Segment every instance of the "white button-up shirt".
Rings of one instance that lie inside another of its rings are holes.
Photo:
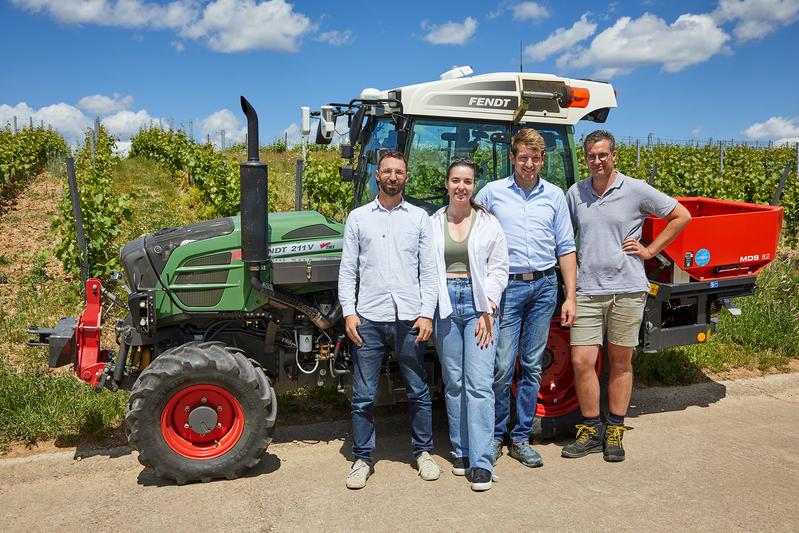
[[[393,209],[387,210],[376,200],[352,211],[346,222],[338,284],[339,298],[344,316],[357,313],[370,321],[391,322],[398,320],[415,320],[421,316],[433,318],[438,297],[438,282],[436,274],[436,258],[431,235],[431,223],[426,212],[404,200]]]

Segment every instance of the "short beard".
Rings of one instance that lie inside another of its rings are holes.
[[[383,181],[379,181],[378,185],[381,192],[390,197],[394,197],[403,193],[404,186],[398,186],[395,191],[389,190],[388,186]]]

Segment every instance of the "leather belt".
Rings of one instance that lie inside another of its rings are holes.
[[[534,281],[551,274],[555,272],[555,267],[550,267],[549,269],[542,271],[533,272],[525,273],[509,274],[509,280],[524,281]]]

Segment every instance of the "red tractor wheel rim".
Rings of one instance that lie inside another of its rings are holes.
[[[549,335],[545,357],[545,363],[542,371],[536,411],[536,415],[542,417],[559,417],[570,413],[579,407],[574,381],[574,372],[571,364],[569,331],[560,327],[557,323],[553,322]],[[596,374],[601,376],[602,368],[602,357],[598,354],[596,366]]]
[[[168,446],[175,452],[184,457],[191,459],[207,460],[221,456],[234,447],[242,435],[244,426],[244,414],[240,403],[233,394],[223,388],[208,384],[196,384],[181,389],[172,396],[162,412],[160,422],[162,435]]]
[[[570,332],[559,325],[559,319],[554,319],[551,325],[542,368],[539,392],[537,396],[536,411],[536,416],[543,417],[557,417],[567,415],[579,407],[574,384],[574,375],[571,363],[570,350]],[[602,358],[600,353],[597,358],[596,371],[598,377],[602,372]],[[515,398],[516,390],[516,379],[511,383],[511,393]],[[517,377],[519,372],[519,365],[517,358],[516,369]]]

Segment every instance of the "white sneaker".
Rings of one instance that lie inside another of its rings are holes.
[[[350,489],[360,489],[365,487],[367,480],[371,473],[371,466],[364,461],[359,459],[354,462],[350,471],[346,479],[346,486]]]
[[[431,481],[439,479],[441,470],[431,455],[426,451],[421,453],[417,460],[417,464],[418,472],[421,478],[426,481]]]

